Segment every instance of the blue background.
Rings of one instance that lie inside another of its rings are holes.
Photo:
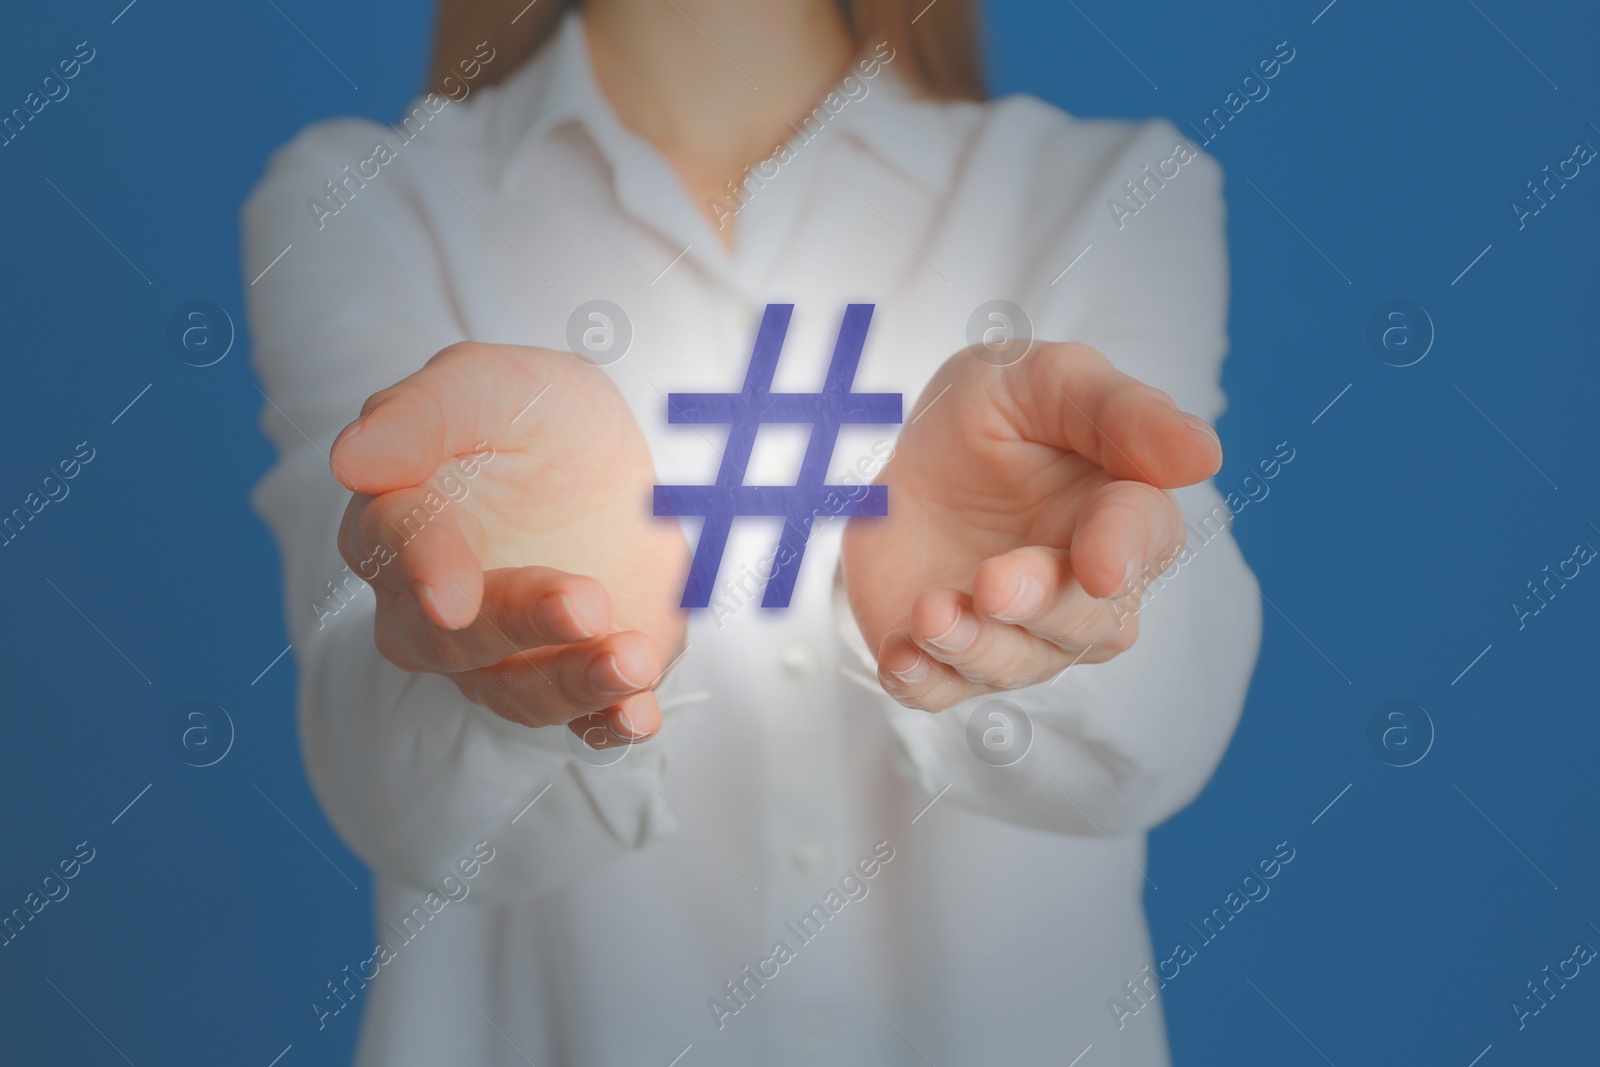
[[[1592,1062],[1600,1030],[1600,979],[1586,970],[1520,1033],[1509,1003],[1583,939],[1600,946],[1593,759],[1600,750],[1593,679],[1600,582],[1587,568],[1520,631],[1510,603],[1583,539],[1599,547],[1594,410],[1600,172],[1589,166],[1519,232],[1509,200],[1582,139],[1600,147],[1596,11],[1507,0],[1313,3],[1198,5],[990,0],[995,90],[1031,92],[1082,115],[1169,116],[1187,131],[1282,40],[1297,54],[1210,146],[1227,170],[1234,280],[1224,489],[1287,440],[1297,453],[1234,527],[1269,599],[1263,655],[1237,740],[1201,800],[1153,835],[1149,908],[1162,955],[1282,840],[1297,858],[1166,990],[1177,1063],[1470,1063]],[[14,1062],[122,1063],[233,1063],[347,1063],[357,1027],[348,1013],[317,1034],[306,1006],[325,980],[370,947],[366,871],[329,831],[304,781],[293,734],[293,657],[260,674],[286,646],[275,551],[246,497],[272,457],[260,433],[246,337],[215,367],[185,366],[165,345],[166,319],[185,300],[216,300],[243,326],[236,211],[271,151],[309,122],[340,113],[392,118],[420,82],[431,8],[424,0],[216,4],[158,0],[94,0],[8,11],[0,26],[0,112],[12,108],[85,38],[98,55],[0,156],[0,344],[5,347],[0,512],[9,512],[85,439],[96,457],[0,556],[6,627],[0,769],[0,912],[8,912],[84,839],[97,856],[1,955],[0,1043]],[[1379,361],[1364,339],[1369,314],[1395,297],[1426,307],[1438,336],[1426,360],[1401,369]],[[221,703],[238,733],[227,759],[202,770],[176,760],[165,735],[174,708],[194,698]],[[1389,767],[1366,742],[1368,717],[1392,698],[1426,707],[1437,734],[1424,760]],[[360,88],[356,91],[285,18],[290,16]]]

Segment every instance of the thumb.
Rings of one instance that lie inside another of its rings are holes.
[[[1024,437],[1085,456],[1118,479],[1135,480],[1166,489],[1197,483],[1216,473],[1222,463],[1221,441],[1205,421],[1178,409],[1168,395],[1117,370],[1104,356],[1087,346],[1072,344],[1044,345],[1035,357],[1005,369],[1014,407],[1020,414]]]
[[[364,412],[341,432],[330,450],[330,465],[336,478],[354,492],[375,495],[417,485],[431,476],[445,459],[445,417],[437,399],[424,388],[404,388],[405,383],[376,395],[364,405]]]
[[[451,458],[491,446],[503,446],[530,405],[551,383],[552,365],[547,361],[526,358],[533,350],[491,345],[461,344],[445,349],[414,374],[367,399],[360,416],[340,433],[329,452],[333,475],[352,491],[372,495],[420,484]]]

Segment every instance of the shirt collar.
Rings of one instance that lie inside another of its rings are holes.
[[[863,78],[859,62],[845,78],[868,85],[868,94],[845,105],[833,122],[870,154],[936,195],[946,189],[955,171],[959,155],[959,143],[948,106],[920,97],[891,62],[881,65],[875,77]],[[844,98],[843,88],[859,93],[846,79],[834,91]]]
[[[571,120],[593,125],[617,122],[595,81],[589,58],[581,16],[575,10],[567,15],[545,47],[502,85],[500,104],[492,122],[492,149],[496,154],[504,182],[510,182],[540,143],[553,129]]]
[[[504,183],[510,183],[549,133],[568,121],[580,122],[601,145],[639,139],[620,124],[594,77],[581,13],[569,13],[545,48],[501,86],[501,102],[493,121],[493,144]],[[937,194],[948,186],[958,161],[957,139],[946,107],[917,96],[895,68],[893,56],[870,78],[863,77],[861,61],[852,66],[847,78],[868,86],[866,96],[844,81],[816,107],[827,114],[829,98],[839,110],[831,115],[822,135],[844,134],[905,177]],[[858,96],[851,100],[845,89]]]

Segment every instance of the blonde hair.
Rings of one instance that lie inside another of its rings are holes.
[[[917,90],[934,99],[983,100],[985,95],[975,0],[838,0],[859,46],[888,41],[898,57],[895,66]],[[522,0],[440,0],[436,15],[429,88],[446,93],[445,79],[458,73],[453,68],[459,58],[470,53],[479,42],[488,41],[503,59],[483,68],[480,84],[491,84],[505,79],[539,50],[554,33],[566,13],[578,7],[582,0],[539,0],[527,7]]]

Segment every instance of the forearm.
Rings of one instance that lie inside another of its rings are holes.
[[[258,489],[256,503],[279,536],[285,567],[286,606],[299,672],[299,730],[308,777],[332,825],[355,853],[382,875],[419,888],[433,884],[472,843],[488,839],[497,852],[474,886],[487,899],[509,899],[545,893],[570,885],[588,871],[673,829],[668,809],[653,786],[661,774],[661,757],[651,748],[640,748],[612,767],[590,767],[572,757],[565,728],[532,729],[509,722],[470,702],[443,675],[406,672],[380,657],[373,640],[375,599],[346,568],[334,545],[341,491],[323,474],[321,457],[301,452],[287,456]]]
[[[498,855],[474,887],[488,899],[507,900],[563,889],[592,869],[672,830],[670,816],[652,785],[660,778],[661,758],[648,750],[634,751],[613,767],[590,767],[569,755],[564,728],[529,729],[506,721],[466,701],[448,680],[436,675],[408,674],[380,659],[370,647],[371,610],[350,609],[359,615],[332,635],[302,671],[299,720],[304,756],[313,787],[334,826],[363,861],[387,876],[419,888],[429,885],[474,841],[489,840]]]

